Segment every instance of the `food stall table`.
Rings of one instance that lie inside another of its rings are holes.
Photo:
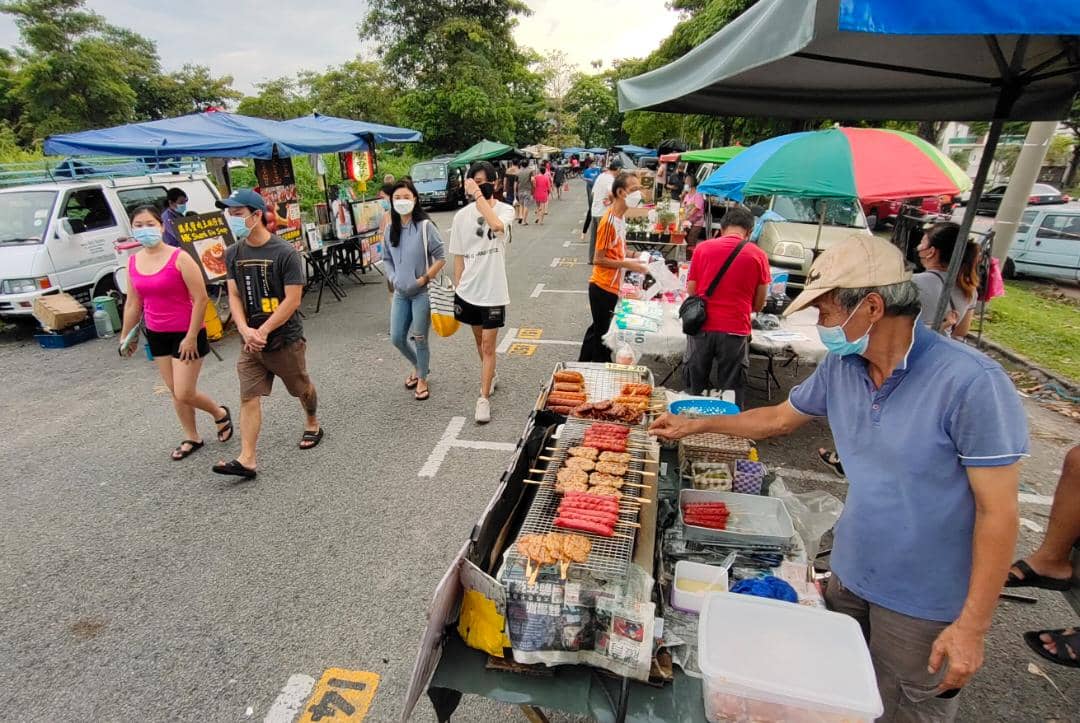
[[[780,317],[780,329],[768,331],[753,329],[749,346],[750,354],[766,360],[765,380],[770,394],[772,384],[780,385],[775,373],[776,361],[781,361],[783,367],[793,363],[819,364],[828,352],[820,341],[816,330],[817,312],[813,309],[806,309],[787,317]],[[659,384],[664,385],[683,363],[686,350],[686,337],[682,331],[681,321],[678,317],[678,305],[663,302],[664,316],[657,331],[646,331],[619,329],[614,318],[602,341],[614,352],[624,345],[628,346],[640,357],[647,355],[671,362],[675,367]]]
[[[686,243],[679,243],[663,242],[658,240],[638,239],[639,240],[628,239],[626,243],[628,247],[643,251],[658,251],[666,259],[681,262],[686,260]]]
[[[319,313],[324,289],[328,286],[339,302],[347,295],[334,278],[334,248],[341,246],[341,242],[336,242],[314,251],[307,250],[301,254],[311,269],[308,282],[304,289],[305,293],[312,291],[317,287],[318,293],[315,312]]]

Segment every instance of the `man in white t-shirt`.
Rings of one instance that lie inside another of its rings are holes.
[[[496,170],[490,162],[482,161],[473,164],[464,185],[465,194],[473,202],[458,211],[453,220],[449,237],[449,252],[454,255],[455,315],[460,322],[471,325],[482,365],[480,393],[475,409],[475,421],[481,425],[490,421],[490,394],[495,389],[496,345],[498,329],[504,326],[506,307],[510,301],[505,264],[506,250],[515,216],[513,207],[493,199]]]
[[[610,197],[614,180],[622,168],[621,160],[614,156],[608,164],[606,171],[597,177],[592,187],[592,205],[591,209],[592,221],[590,226],[589,263],[592,264],[594,260],[598,223],[607,210],[611,202]]]

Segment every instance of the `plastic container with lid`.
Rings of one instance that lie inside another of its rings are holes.
[[[729,593],[711,593],[706,597],[699,622],[699,664],[702,672],[705,710],[708,721],[812,721],[824,723],[850,723],[854,721],[871,721],[884,713],[869,653],[859,625],[849,616],[790,603]]]

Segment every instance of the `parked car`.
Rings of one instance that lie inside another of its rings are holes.
[[[130,239],[128,215],[134,208],[148,204],[164,209],[168,188],[179,187],[186,193],[191,212],[212,212],[219,195],[199,164],[175,172],[129,175],[147,168],[132,162],[126,166],[128,177],[104,168],[99,171],[82,163],[73,180],[64,180],[54,172],[50,177],[43,169],[11,171],[15,164],[4,168],[6,178],[17,178],[26,184],[0,189],[0,318],[30,320],[36,297],[64,291],[88,306],[92,297],[104,295],[118,288],[114,274],[118,261],[116,242]]]
[[[442,157],[415,164],[410,171],[410,175],[419,194],[421,206],[426,207],[438,206],[455,207],[465,204],[464,179],[464,171],[462,167],[450,165],[451,157]]]
[[[1003,272],[1008,279],[1020,274],[1059,280],[1080,281],[1080,207],[1026,209],[1022,215],[1015,239],[1008,253]]]
[[[937,196],[930,196],[919,199],[864,201],[862,205],[868,227],[872,230],[888,225],[894,224],[902,209],[906,205],[910,207],[904,213],[909,213],[916,208],[922,216],[942,214],[942,198]]]
[[[1028,205],[1039,205],[1062,204],[1068,203],[1069,197],[1048,184],[1036,183],[1032,188],[1028,201]],[[1007,189],[1007,185],[999,185],[984,193],[979,202],[976,212],[995,215],[1001,203]]]
[[[766,205],[769,209],[783,217],[785,221],[771,221],[764,223],[757,243],[767,253],[771,266],[790,271],[788,285],[796,291],[801,290],[814,259],[832,245],[848,238],[853,234],[870,234],[861,205],[856,200],[840,199],[817,199],[782,196],[773,196],[766,199],[747,199],[748,204]]]

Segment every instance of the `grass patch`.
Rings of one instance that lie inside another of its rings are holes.
[[[1006,295],[990,302],[985,335],[994,341],[1071,380],[1080,380],[1080,308],[1075,301],[1051,297],[1043,293],[1045,287],[1031,282],[1008,281]]]

